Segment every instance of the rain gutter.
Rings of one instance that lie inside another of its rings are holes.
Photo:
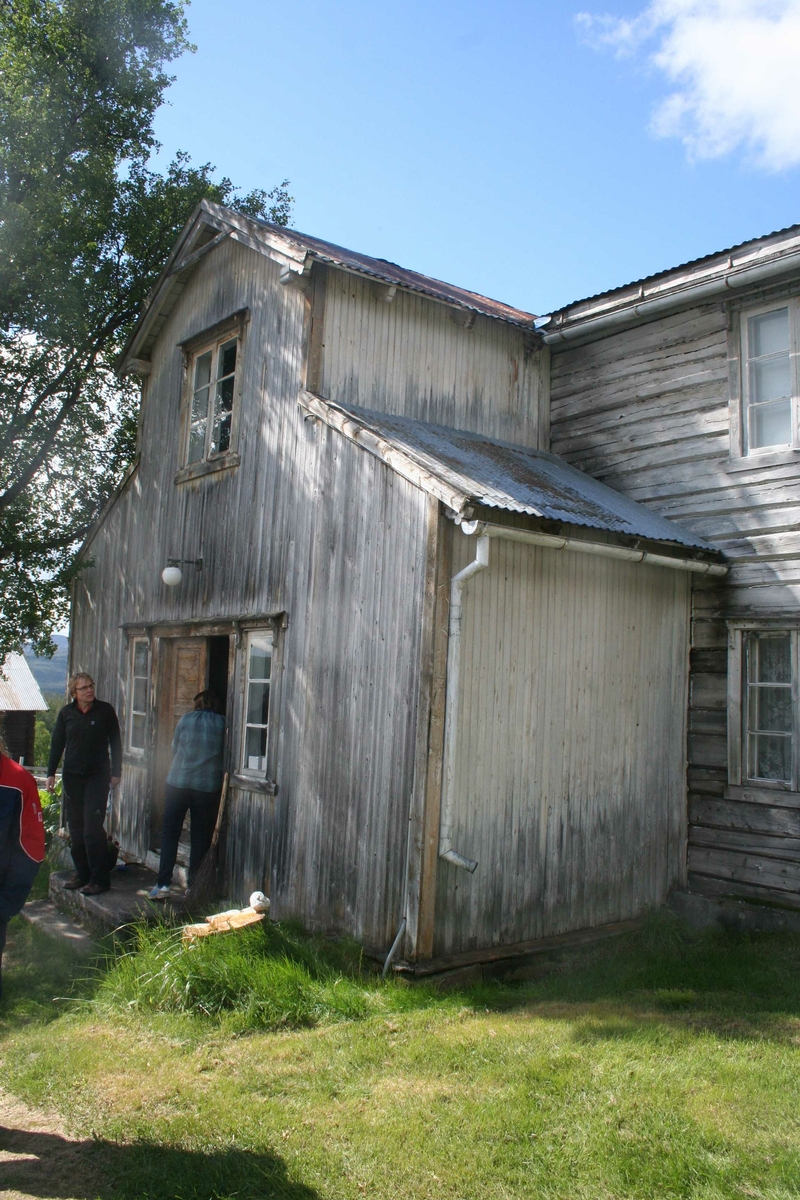
[[[685,286],[668,294],[632,303],[595,317],[574,318],[574,323],[548,331],[541,328],[540,332],[547,345],[608,331],[638,318],[654,317],[671,310],[718,296],[734,289],[740,289],[768,281],[776,276],[800,268],[800,249],[780,258],[761,265],[729,270],[723,275],[708,282]]]
[[[488,568],[490,560],[490,541],[494,538],[559,549],[718,577],[726,576],[729,568],[723,564],[673,557],[642,550],[490,524],[479,521],[460,521],[461,531],[468,536],[477,535],[475,558],[451,578],[446,692],[444,766],[438,852],[440,858],[473,874],[479,863],[455,850],[452,842],[456,797],[457,742],[460,711],[460,677],[464,587],[469,579]]]

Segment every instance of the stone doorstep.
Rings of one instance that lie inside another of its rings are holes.
[[[52,900],[43,899],[26,903],[20,914],[23,919],[47,935],[68,943],[71,949],[84,956],[89,956],[97,948],[89,933],[70,917],[57,909]]]
[[[115,869],[111,874],[110,890],[97,896],[85,896],[78,890],[66,890],[63,884],[72,872],[63,871],[51,872],[49,884],[49,897],[56,908],[99,934],[111,932],[139,920],[157,920],[169,905],[169,901],[156,903],[148,899],[148,894],[156,882],[156,874],[143,865],[129,865],[123,870]],[[180,889],[174,889],[175,903],[180,901],[183,893]]]

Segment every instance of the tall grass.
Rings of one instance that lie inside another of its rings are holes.
[[[238,1028],[270,1030],[309,1027],[322,1023],[360,1019],[387,1008],[405,1008],[424,1003],[426,997],[393,980],[386,984],[365,971],[359,946],[349,941],[332,942],[308,935],[295,926],[266,923],[257,927],[183,943],[179,930],[165,926],[137,925],[132,941],[101,978],[96,999],[98,1005],[166,1013],[188,1013],[216,1020],[225,1017]]]

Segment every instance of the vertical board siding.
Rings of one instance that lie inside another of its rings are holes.
[[[148,774],[146,769],[127,760],[123,764],[121,784],[117,791],[106,819],[106,826],[110,834],[117,839],[122,847],[131,854],[144,861],[150,845],[149,801],[147,791]]]
[[[278,265],[229,240],[200,261],[156,343],[143,409],[141,463],[87,547],[87,566],[76,584],[72,647],[73,663],[94,673],[100,694],[126,715],[127,654],[122,624],[222,620],[248,613],[287,613],[287,629],[280,634],[282,674],[271,718],[277,724],[276,797],[231,784],[224,857],[229,895],[238,902],[266,883],[276,916],[295,916],[315,927],[345,930],[375,949],[386,949],[401,916],[406,831],[412,783],[427,502],[425,495],[331,430],[306,424],[298,407],[306,301],[300,290],[278,284]],[[176,485],[182,370],[180,343],[245,306],[251,311],[241,358],[240,467]],[[126,763],[118,821],[128,849],[141,856],[148,840],[145,772],[139,763]],[[159,578],[168,556],[204,559],[201,573],[187,566],[181,586],[169,590]],[[236,770],[242,694],[233,696],[231,763]]]
[[[798,892],[795,898],[766,870],[755,839],[748,860],[737,840],[740,801],[732,799],[719,807],[728,784],[727,707],[727,619],[796,617],[800,604],[800,461],[760,466],[757,459],[737,461],[731,443],[731,405],[738,403],[738,317],[719,304],[693,308],[583,345],[560,350],[551,357],[551,449],[566,460],[713,543],[725,553],[731,570],[724,581],[695,580],[692,601],[692,664],[688,721],[689,863],[691,886],[716,894],[758,895],[782,903],[800,903],[800,880],[789,870]],[[789,809],[765,805],[775,828],[784,828],[787,857],[791,852]]]
[[[683,881],[686,798],[682,731],[685,723],[688,664],[688,580],[677,572],[492,540],[490,568],[467,582],[464,610],[460,713],[453,848],[480,862],[474,875],[439,861],[435,952],[441,954],[538,938],[631,917],[665,900],[669,888]],[[453,570],[461,569],[474,555],[475,540],[457,534]]]
[[[529,333],[478,314],[472,328],[464,328],[464,314],[414,294],[398,292],[392,303],[386,304],[373,282],[332,270],[327,277],[323,364],[320,391],[329,399],[472,431],[533,448],[547,448],[547,421],[540,414],[547,409],[548,352]]]

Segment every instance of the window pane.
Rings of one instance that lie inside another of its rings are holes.
[[[272,649],[272,643],[270,638],[256,634],[250,639],[249,679],[265,680],[270,678],[270,673]]]
[[[194,386],[195,391],[206,386],[210,383],[211,375],[211,363],[212,355],[210,351],[201,355],[196,362]]]
[[[220,346],[219,352],[217,378],[220,379],[224,376],[230,375],[234,372],[236,363],[237,341],[234,339]]]
[[[245,767],[249,770],[255,770],[266,771],[266,745],[267,733],[266,729],[260,729],[249,727],[246,734],[245,757]]]
[[[788,307],[768,313],[749,318],[748,322],[749,336],[749,357],[758,357],[789,350],[789,330]]]
[[[209,392],[210,388],[206,388],[197,390],[193,396],[191,419],[194,422],[206,418],[208,414]]]
[[[138,749],[145,749],[145,743],[146,721],[145,715],[135,714],[132,719],[131,742],[131,747]]]
[[[234,377],[231,376],[217,383],[216,390],[215,415],[232,411],[234,384]]]
[[[190,432],[190,436],[188,456],[188,462],[191,463],[203,459],[205,451],[206,419],[192,424]]]
[[[148,650],[147,643],[142,641],[136,641],[134,644],[134,661],[133,672],[135,676],[147,676],[148,672]]]
[[[761,687],[753,686],[750,690],[749,728],[753,732],[775,732],[786,733],[791,732],[792,707],[791,690],[788,686],[769,686]]]
[[[269,698],[269,684],[262,682],[251,682],[248,691],[248,700],[247,723],[257,725],[266,725],[268,720]]]
[[[211,453],[225,453],[230,447],[231,416],[229,413],[214,423]]]
[[[782,737],[773,735],[750,735],[750,777],[760,779],[784,782],[791,782],[791,738],[787,736]]]
[[[759,448],[790,444],[792,439],[791,428],[791,400],[781,400],[768,404],[750,407],[750,448]]]
[[[134,678],[133,687],[132,708],[135,712],[140,713],[146,712],[147,704],[147,680],[144,678]]]
[[[791,683],[791,639],[789,634],[780,633],[769,635],[750,635],[748,642],[748,667],[749,683]]]
[[[762,360],[751,363],[751,403],[757,403],[790,397],[791,391],[789,358],[788,353],[776,358]]]

